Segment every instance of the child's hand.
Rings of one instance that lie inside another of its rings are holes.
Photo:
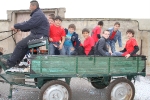
[[[58,48],[58,47],[55,43],[54,45],[53,43],[54,47]]]
[[[69,49],[72,51],[76,50],[72,47],[72,48]]]
[[[63,46],[61,43],[59,46],[59,50],[60,50],[64,47]]]
[[[49,41],[53,41],[53,39],[49,37]]]
[[[113,52],[109,51],[110,55],[112,55],[112,53]]]
[[[126,59],[130,57],[132,55],[128,54],[124,57],[126,57]]]

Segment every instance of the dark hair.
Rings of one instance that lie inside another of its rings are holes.
[[[98,25],[103,26],[103,21],[99,21],[98,24]]]
[[[126,35],[128,33],[132,33],[133,37],[135,33],[133,29],[129,29],[126,31]]]
[[[70,24],[68,27],[68,29],[70,28],[74,28],[72,29],[76,30],[76,26],[74,24]]]
[[[119,22],[115,22],[114,26],[117,25],[121,26],[120,25],[120,23]]]
[[[82,34],[85,32],[90,33],[89,29],[85,28],[82,30]]]
[[[53,21],[55,19],[55,15],[53,14],[49,14],[49,16]]]
[[[56,16],[54,19],[54,20],[58,20],[62,21],[62,18],[60,16]]]
[[[31,5],[33,5],[37,7],[38,8],[39,8],[39,4],[38,1],[34,0],[33,0],[29,3],[31,3]]]
[[[103,35],[105,31],[110,32],[109,30],[104,30],[103,33]]]

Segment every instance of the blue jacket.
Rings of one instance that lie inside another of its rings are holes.
[[[14,28],[19,29],[22,31],[27,32],[27,31],[31,31],[31,35],[37,35],[39,37],[43,37],[41,36],[46,37],[50,36],[49,35],[49,23],[46,17],[42,11],[41,12],[40,8],[37,8],[37,9],[33,11],[30,15],[31,17],[28,21],[20,23],[15,24],[14,27]]]
[[[71,37],[71,41],[75,49],[77,49],[79,47],[81,43],[77,33],[75,32],[74,32]],[[68,34],[68,29],[65,28],[65,33]]]
[[[118,39],[119,47],[122,47],[122,43],[121,32],[118,30],[116,33],[116,34],[113,40],[111,41],[114,41],[116,43]],[[110,36],[111,36],[114,29],[115,28],[111,28],[107,29],[110,31]],[[109,42],[110,42],[109,38],[108,41]]]

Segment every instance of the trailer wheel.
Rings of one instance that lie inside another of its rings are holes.
[[[111,82],[107,89],[107,94],[108,100],[133,100],[134,99],[135,91],[134,84],[133,86],[132,82],[125,78],[117,78],[119,79],[115,79],[112,83]]]
[[[40,100],[71,100],[72,94],[71,95],[71,90],[68,84],[60,80],[53,80],[51,81],[50,81],[46,83],[42,86],[41,91],[39,96]]]

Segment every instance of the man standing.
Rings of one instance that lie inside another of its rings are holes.
[[[30,13],[31,18],[27,21],[22,23],[18,23],[14,25],[14,26],[10,29],[14,31],[18,31],[18,30],[26,32],[29,31],[31,32],[30,35],[25,38],[19,42],[17,44],[14,51],[13,52],[10,58],[6,61],[6,58],[4,61],[4,58],[1,58],[1,62],[3,62],[6,66],[9,71],[12,69],[8,69],[14,67],[13,69],[14,71],[16,67],[16,71],[18,71],[18,69],[16,65],[21,61],[27,52],[29,50],[28,45],[27,43],[31,40],[35,39],[39,39],[43,37],[48,37],[49,31],[49,23],[46,17],[42,11],[41,11],[39,7],[39,3],[35,0],[30,2],[30,6],[31,14]]]
[[[108,44],[111,48],[111,52],[114,53],[116,51],[115,48],[115,44],[117,41],[118,39],[118,43],[121,51],[122,45],[121,32],[119,31],[120,25],[120,24],[121,23],[117,22],[115,23],[113,28],[109,28],[108,30],[110,31],[110,35],[108,40]]]

